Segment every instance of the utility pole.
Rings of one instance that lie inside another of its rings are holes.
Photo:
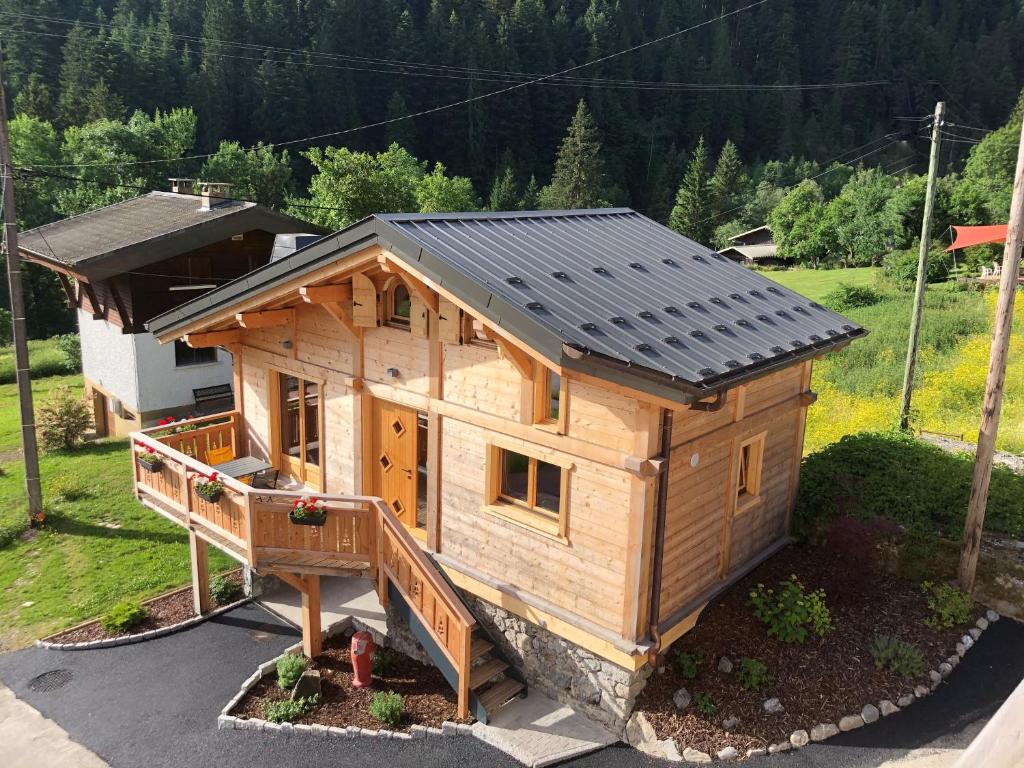
[[[1024,121],[1022,129],[1015,174],[1006,242],[1004,252],[992,344],[976,454],[975,468],[963,539],[959,571],[960,588],[969,593],[973,590],[988,496],[996,438],[999,424],[1018,277],[1024,240]]]
[[[944,120],[945,106],[944,102],[937,102],[935,110],[932,131],[930,158],[920,244],[918,270],[904,378],[899,424],[901,430],[906,431],[909,427],[909,418],[914,376],[918,349],[920,329],[926,283],[928,255],[931,243],[931,234],[940,151],[941,129]]]
[[[3,47],[0,43],[0,183],[3,189],[3,212],[6,252],[6,261],[11,307],[16,374],[20,409],[22,443],[29,517],[33,523],[40,521],[42,514],[42,499],[28,353],[25,311],[21,275],[21,259],[19,250],[14,193],[14,171],[10,151],[3,64]]]

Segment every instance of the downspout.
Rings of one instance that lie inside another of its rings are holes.
[[[656,513],[652,575],[649,614],[649,632],[652,642],[648,655],[649,662],[655,665],[661,646],[661,638],[659,629],[660,601],[662,584],[667,502],[669,479],[669,469],[672,439],[673,413],[671,409],[665,408],[662,412],[661,424],[662,468],[658,480],[658,490],[656,502]]]

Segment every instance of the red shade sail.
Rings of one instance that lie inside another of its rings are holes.
[[[954,226],[955,235],[953,244],[947,248],[946,252],[982,244],[1004,242],[1007,236],[1008,225],[971,226]]]

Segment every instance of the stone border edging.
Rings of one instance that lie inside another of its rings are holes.
[[[141,633],[76,643],[61,643],[40,639],[35,640],[35,647],[53,650],[69,651],[88,650],[134,644],[169,635],[192,627],[240,606],[252,600],[250,596],[219,607],[205,614],[194,616],[181,622]],[[167,595],[161,595],[148,602],[159,599]],[[61,633],[69,631],[64,629]]]
[[[860,713],[843,716],[838,723],[819,723],[811,728],[794,731],[787,740],[772,744],[765,748],[751,748],[744,753],[746,758],[779,753],[801,748],[811,743],[820,743],[840,733],[857,729],[900,711],[928,695],[937,688],[991,624],[1000,619],[1000,614],[989,608],[967,631],[956,644],[955,652],[929,671],[930,686],[918,684],[912,692],[900,696],[895,703],[889,700],[865,704]],[[723,747],[715,756],[687,747],[680,751],[675,739],[658,740],[641,710],[631,717],[627,728],[640,736],[636,741],[630,740],[631,745],[647,754],[674,762],[709,763],[716,759],[730,761],[741,757],[740,751],[732,746]]]
[[[301,642],[288,647],[278,656],[260,665],[254,673],[242,683],[239,691],[222,709],[217,718],[217,730],[246,730],[282,733],[311,733],[339,738],[368,738],[406,740],[414,740],[429,737],[470,736],[474,735],[471,725],[444,721],[441,728],[427,727],[416,724],[410,726],[410,733],[387,730],[374,730],[351,726],[342,727],[313,724],[274,723],[258,718],[237,718],[230,713],[250,690],[266,676],[276,672],[276,665],[281,656],[297,651],[301,652],[302,646]],[[348,618],[331,626],[324,634],[328,639],[353,627],[353,620]]]

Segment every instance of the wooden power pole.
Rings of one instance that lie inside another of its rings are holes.
[[[15,355],[16,378],[19,398],[22,442],[29,517],[34,522],[40,519],[42,512],[42,499],[27,343],[25,310],[21,276],[21,260],[18,242],[14,193],[14,170],[11,158],[9,139],[3,64],[3,47],[0,43],[0,183],[3,189],[3,215],[5,235],[6,259],[12,319],[12,327]]]
[[[992,344],[977,447],[975,468],[963,539],[959,571],[960,588],[969,593],[973,590],[977,563],[979,555],[996,439],[1000,417],[1005,377],[1024,234],[1024,120],[1022,129],[1013,188],[1007,236],[1005,245]]]
[[[918,269],[907,356],[905,367],[899,423],[901,430],[907,430],[909,426],[910,409],[919,338],[927,275],[928,254],[931,244],[931,235],[940,151],[941,133],[945,110],[945,102],[937,102],[935,110],[932,131],[930,156],[920,244]]]

